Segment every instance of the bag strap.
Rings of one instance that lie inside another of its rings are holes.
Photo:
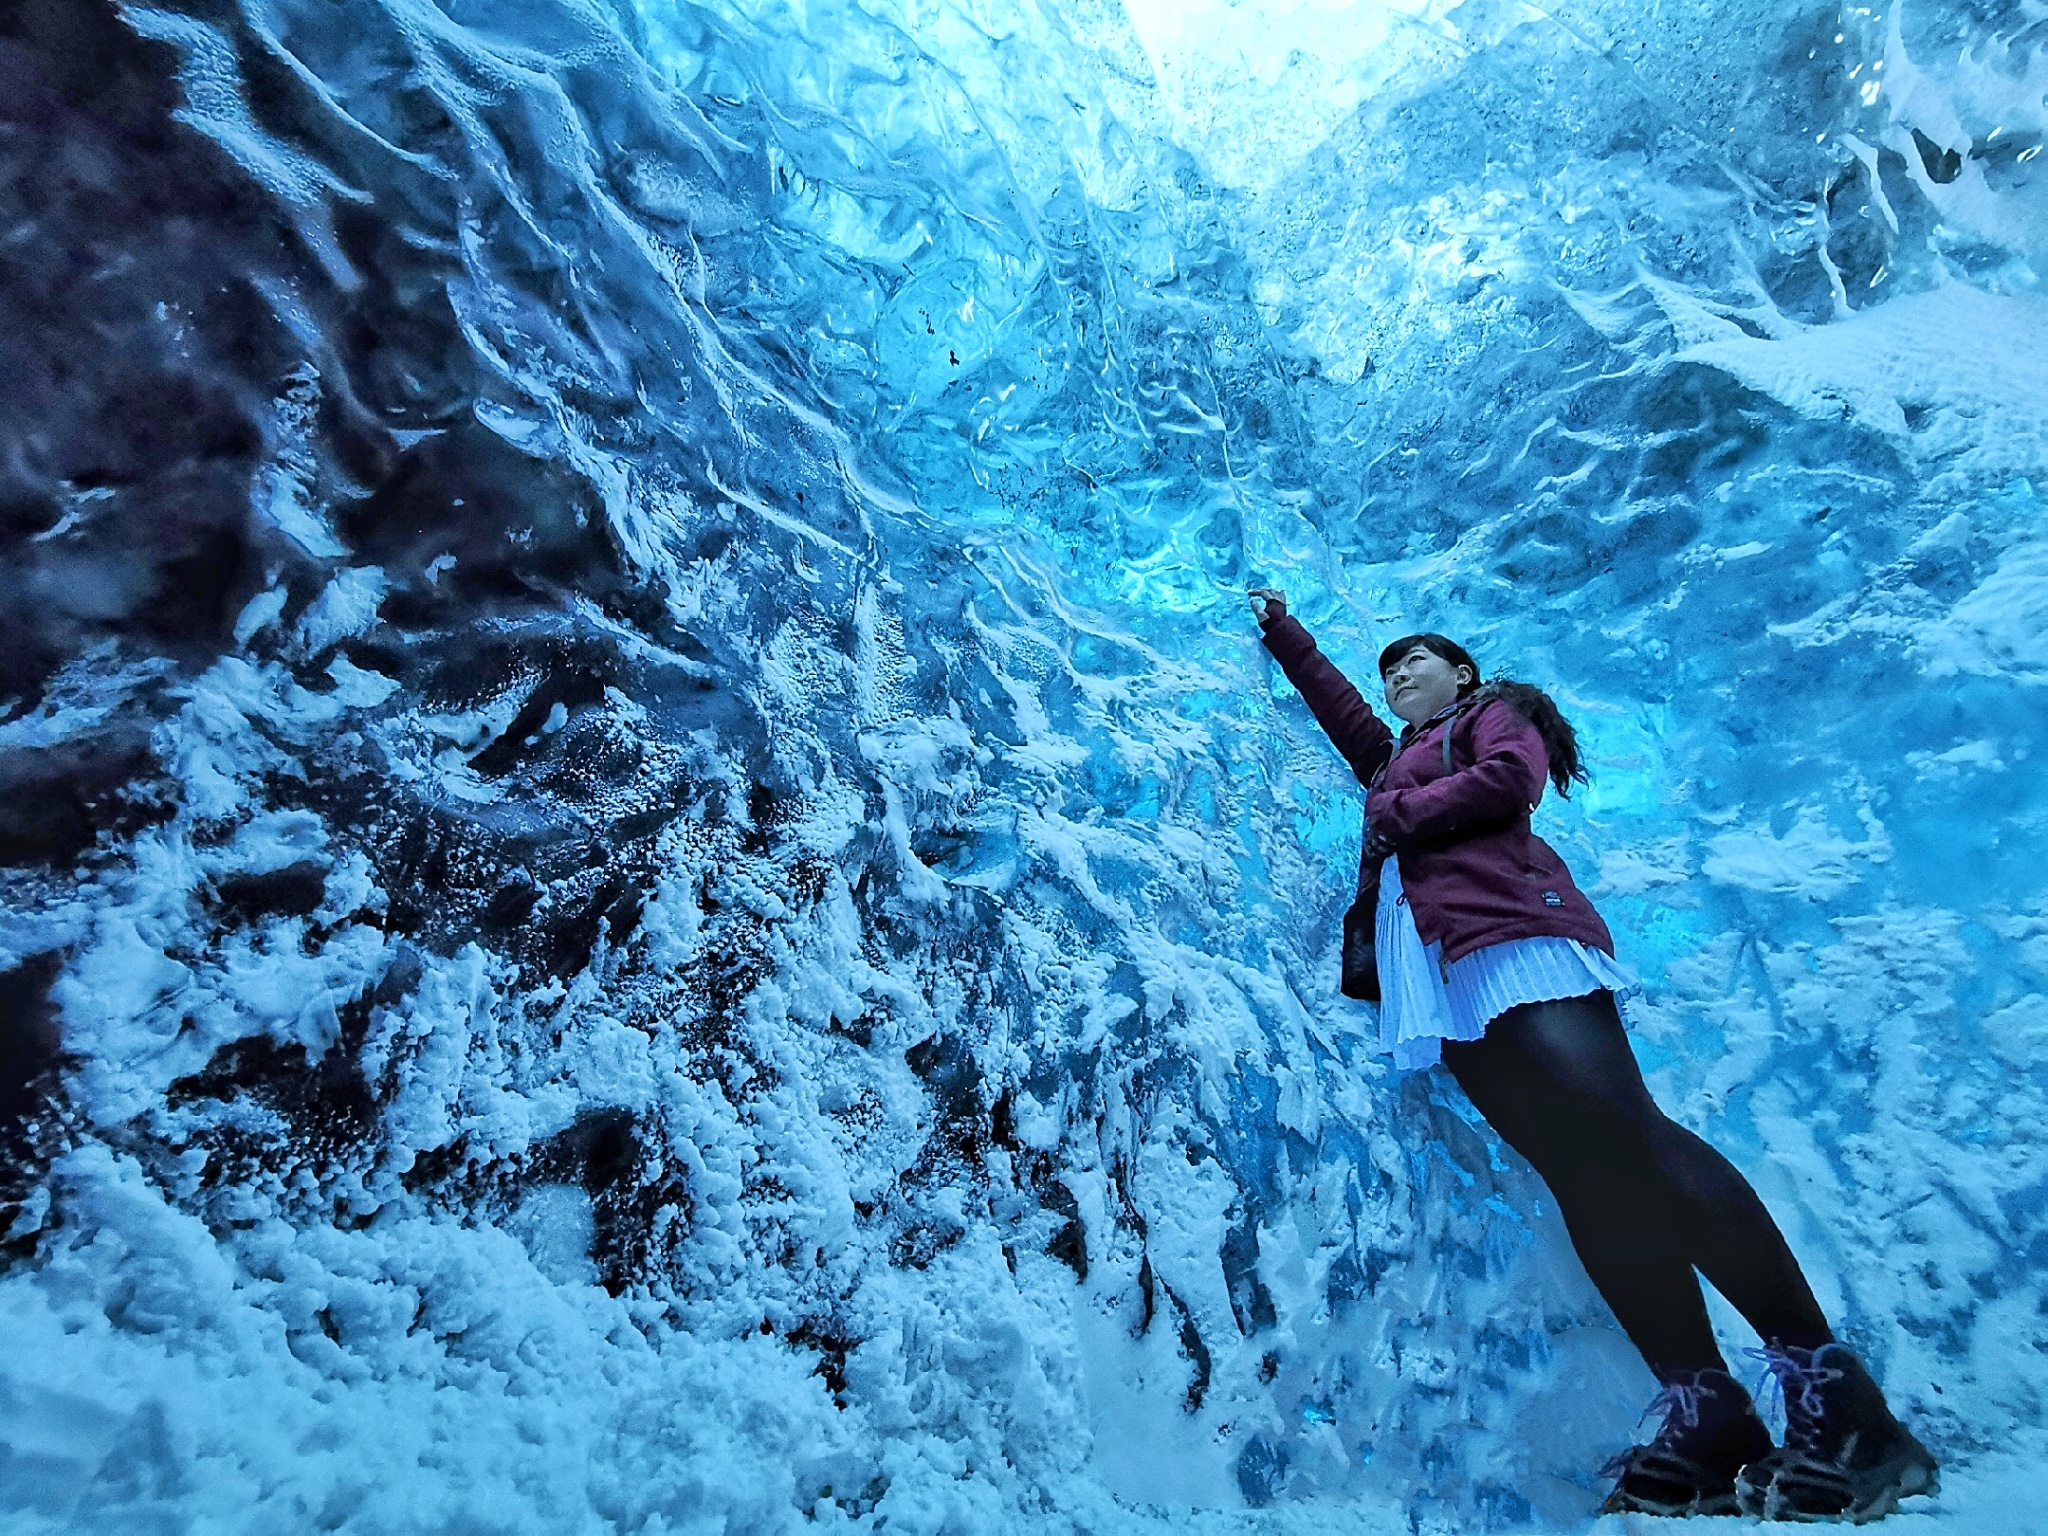
[[[1446,724],[1442,744],[1443,765],[1446,775],[1454,771],[1453,745],[1456,729],[1462,720],[1490,701],[1489,697],[1475,693],[1460,703],[1457,710]]]

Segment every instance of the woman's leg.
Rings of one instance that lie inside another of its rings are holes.
[[[1653,1367],[1719,1365],[1719,1354],[1699,1358],[1712,1341],[1692,1267],[1697,1266],[1765,1339],[1809,1350],[1830,1341],[1828,1325],[1776,1224],[1745,1179],[1722,1155],[1659,1111],[1644,1084],[1609,993],[1517,1007],[1495,1021],[1482,1041],[1446,1044],[1445,1062],[1495,1128],[1533,1163],[1553,1190],[1587,1270]]]
[[[1711,1327],[1690,1257],[1681,1239],[1678,1201],[1651,1173],[1627,1118],[1610,1103],[1546,1072],[1521,1047],[1514,1029],[1505,1027],[1522,1009],[1495,1021],[1483,1040],[1445,1043],[1443,1059],[1471,1100],[1505,1141],[1531,1163],[1553,1192],[1578,1256],[1621,1326],[1660,1379],[1671,1380],[1693,1371],[1727,1369]]]

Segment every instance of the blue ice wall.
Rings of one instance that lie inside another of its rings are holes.
[[[2048,435],[2048,32],[2037,8],[1236,4],[215,0],[115,9],[66,0],[3,24],[7,452],[0,470],[0,1021],[5,1027],[0,1499],[11,1529],[1463,1531],[1581,1527],[1651,1385],[1578,1270],[1543,1191],[1437,1075],[1398,1080],[1371,1053],[1372,1013],[1336,996],[1334,938],[1356,858],[1357,790],[1253,639],[1244,587],[1281,584],[1335,658],[1361,675],[1389,637],[1435,627],[1563,700],[1593,750],[1593,785],[1540,815],[1652,988],[1638,1049],[1664,1102],[1751,1173],[1840,1321],[1948,1467],[1923,1527],[2037,1529],[2047,1191],[2048,915],[2042,869]]]

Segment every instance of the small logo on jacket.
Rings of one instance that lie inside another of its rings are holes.
[[[1562,907],[1564,903],[1562,898],[1556,890],[1544,891],[1542,897],[1544,904],[1548,907]]]

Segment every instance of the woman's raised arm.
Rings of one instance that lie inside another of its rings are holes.
[[[1286,612],[1284,597],[1263,588],[1259,593],[1263,641],[1361,783],[1369,786],[1391,756],[1393,737],[1389,727],[1375,715],[1357,688],[1320,651],[1302,624]]]

